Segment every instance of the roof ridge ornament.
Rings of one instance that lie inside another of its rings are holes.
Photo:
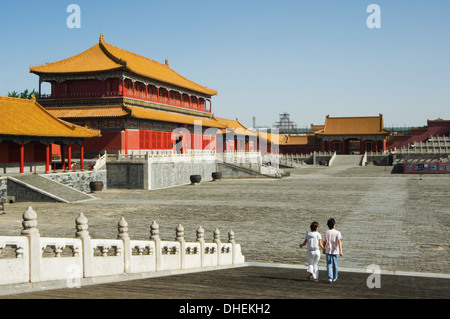
[[[127,66],[127,61],[124,60],[114,55],[107,49],[105,45],[107,43],[104,41],[105,37],[104,34],[101,34],[99,40],[99,45],[103,52],[111,59],[115,62],[125,67]]]

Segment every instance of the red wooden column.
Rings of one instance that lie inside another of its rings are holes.
[[[124,129],[124,141],[125,155],[128,155],[128,136],[127,129]]]
[[[23,140],[20,144],[20,174],[23,174],[24,172],[24,144]]]
[[[71,157],[72,159],[71,152],[71,144],[69,144],[68,147],[68,170],[71,171]]]
[[[47,142],[46,145],[46,160],[45,169],[45,173],[48,173],[50,169],[50,149],[49,142]]]
[[[383,150],[385,153],[386,149],[386,139],[383,139]]]
[[[80,168],[83,172],[84,168],[84,146],[85,145],[81,144],[80,149]]]
[[[321,150],[323,153],[324,149],[324,140],[321,140]]]
[[[66,157],[65,159],[65,154],[66,146],[64,145],[62,145],[60,146],[61,150],[61,158],[62,164],[62,168],[65,172],[66,166],[65,161]]]

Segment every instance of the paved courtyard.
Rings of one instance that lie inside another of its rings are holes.
[[[332,284],[328,284],[326,278],[326,271],[320,271],[319,282],[315,283],[307,280],[305,269],[267,266],[262,265],[176,275],[135,280],[106,283],[99,285],[83,285],[79,288],[71,288],[63,287],[53,290],[41,290],[13,295],[1,296],[5,299],[112,299],[116,300],[143,299],[158,299],[154,307],[161,307],[161,299],[172,300],[164,309],[177,312],[180,306],[187,302],[192,303],[192,299],[202,305],[208,304],[212,299],[217,299],[218,303],[230,303],[229,299],[233,299],[233,303],[249,303],[248,299],[269,300],[269,304],[280,306],[273,300],[295,300],[291,303],[280,304],[288,308],[272,308],[270,313],[277,315],[290,312],[302,306],[300,299],[308,299],[303,306],[310,307],[323,307],[324,303],[323,299],[415,299],[414,303],[417,307],[417,300],[441,300],[450,298],[449,279],[390,275],[380,275],[378,288],[367,286],[368,274],[352,272],[341,271],[338,280]],[[405,310],[413,311],[414,308],[402,309],[388,309],[392,315],[392,310],[401,310],[401,314],[405,315]],[[117,315],[116,311],[122,307],[108,307]],[[312,299],[318,301],[317,305],[310,305]],[[337,304],[339,311],[343,311],[342,304]],[[104,314],[105,308],[96,308]],[[350,305],[354,308],[349,310],[354,311],[355,304]]]
[[[41,203],[21,203],[7,204],[6,209],[7,214],[0,216],[0,235],[21,235],[21,216],[30,204],[38,214],[38,227],[42,237],[73,237],[75,233],[75,219],[81,211],[89,219],[89,230],[92,238],[116,238],[118,222],[123,215],[129,224],[129,233],[132,239],[147,239],[150,234],[150,225],[154,219],[160,226],[160,235],[163,240],[174,240],[176,226],[180,223],[184,226],[186,241],[195,241],[195,230],[201,225],[205,230],[206,241],[212,241],[214,228],[218,227],[222,234],[222,240],[226,240],[228,230],[232,228],[248,262],[255,262],[305,265],[307,261],[306,250],[299,250],[298,245],[314,219],[320,223],[319,232],[325,231],[327,218],[334,217],[337,223],[336,228],[342,232],[344,256],[339,259],[340,267],[364,269],[371,264],[379,265],[382,271],[402,271],[450,274],[450,201],[449,197],[450,175],[435,176],[427,175],[420,178],[415,175],[391,174],[390,168],[373,166],[349,168],[337,167],[316,167],[308,166],[291,170],[291,176],[283,179],[241,179],[206,182],[196,186],[189,185],[154,191],[109,189],[94,195],[100,199],[77,204]],[[325,266],[325,258],[321,258],[320,266]]]

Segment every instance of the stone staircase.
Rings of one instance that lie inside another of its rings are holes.
[[[8,176],[8,195],[15,197],[16,201],[47,201],[71,203],[95,199],[95,197],[91,195],[62,184],[36,174],[26,174],[28,175],[13,176]]]
[[[336,155],[336,156],[331,165],[333,167],[352,167],[361,166],[361,163],[363,155]]]
[[[288,176],[284,171],[278,168],[268,166],[268,165],[257,164],[233,163],[227,163],[218,163],[219,171],[223,174],[223,178],[241,178],[250,177],[265,178],[263,177],[272,178],[280,178]]]

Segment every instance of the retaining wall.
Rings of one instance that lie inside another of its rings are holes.
[[[56,173],[40,174],[44,177],[60,183],[83,192],[90,193],[90,188],[89,183],[95,181],[102,181],[106,190],[107,186],[106,170],[101,170],[99,171],[81,171],[60,173]]]
[[[212,173],[216,171],[216,166],[215,157],[206,159],[192,159],[186,158],[183,160],[173,161],[167,160],[151,161],[153,160],[143,161],[111,161],[106,163],[107,173],[107,183],[109,188],[146,189],[158,189],[181,185],[190,184],[190,175],[202,175],[202,181],[212,181]]]

